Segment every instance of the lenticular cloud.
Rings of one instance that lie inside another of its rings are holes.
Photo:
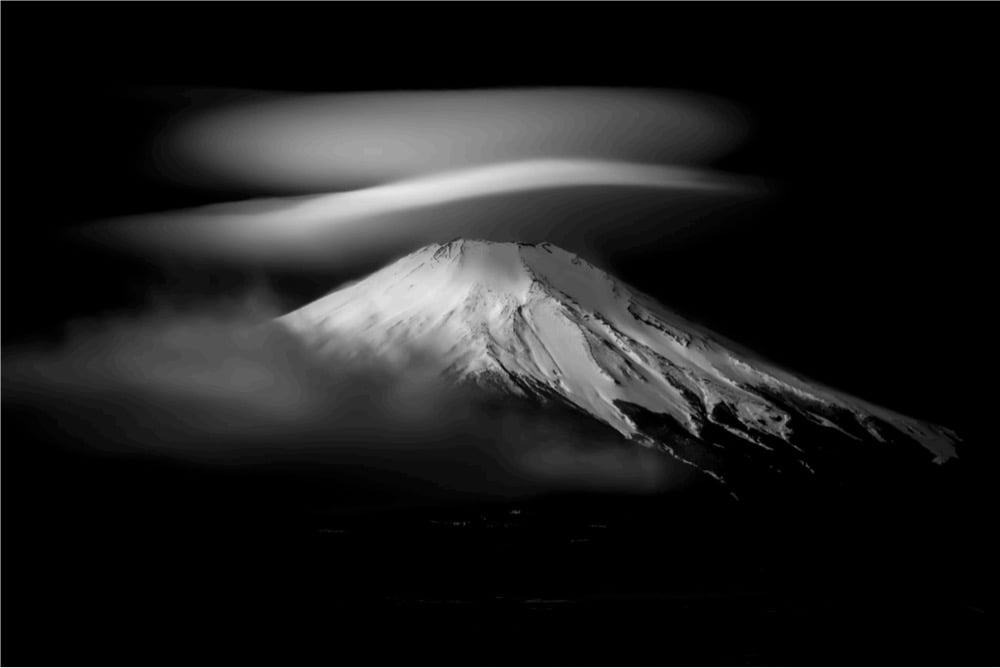
[[[734,108],[714,98],[686,93],[632,89],[544,89],[447,91],[306,95],[191,91],[191,110],[175,118],[162,133],[153,156],[161,172],[170,179],[207,186],[233,186],[272,197],[107,221],[88,231],[94,239],[143,251],[261,264],[344,268],[361,258],[376,264],[417,245],[459,236],[512,240],[549,239],[578,250],[596,250],[594,240],[604,230],[628,225],[622,214],[637,200],[647,205],[652,193],[661,212],[648,234],[656,236],[678,225],[676,218],[662,213],[679,202],[695,199],[699,208],[723,205],[761,193],[760,184],[714,171],[705,165],[734,148],[746,133],[746,122]],[[506,216],[517,202],[541,196],[526,212]],[[587,193],[601,193],[610,207],[580,203]]]
[[[351,189],[451,170],[497,163],[556,158],[690,165],[704,164],[732,150],[746,134],[746,121],[734,107],[714,97],[679,92],[638,89],[535,88],[514,89],[294,95],[239,91],[189,91],[190,109],[170,123],[158,141],[157,164],[164,173],[180,181],[290,192],[324,192]]]

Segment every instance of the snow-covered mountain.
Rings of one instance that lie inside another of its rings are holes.
[[[722,337],[688,321],[576,255],[552,245],[458,240],[421,248],[364,279],[336,291],[279,319],[310,344],[344,340],[386,359],[414,347],[429,351],[446,376],[523,397],[566,402],[642,445],[660,448],[722,480],[736,461],[754,461],[766,466],[813,471],[817,450],[847,448],[922,447],[938,464],[956,456],[957,434],[947,429],[916,420],[790,374]]]

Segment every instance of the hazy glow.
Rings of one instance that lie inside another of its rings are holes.
[[[164,132],[155,155],[162,173],[181,181],[310,192],[350,189],[446,170],[484,164],[546,158],[574,158],[686,164],[704,163],[730,150],[746,133],[744,120],[735,109],[712,97],[687,93],[635,89],[541,88],[457,91],[387,92],[344,94],[285,95],[219,90],[189,92],[192,110],[174,119]]]
[[[3,367],[4,399],[9,405],[35,407],[47,416],[40,428],[48,441],[87,451],[160,456],[264,471],[283,464],[307,464],[310,472],[328,477],[333,491],[340,476],[393,481],[392,471],[432,483],[443,490],[515,495],[562,489],[607,489],[635,493],[658,492],[677,484],[687,473],[663,454],[635,447],[609,430],[579,429],[575,422],[546,411],[512,407],[499,415],[472,393],[447,383],[419,349],[401,349],[394,363],[355,354],[356,347],[329,338],[321,350],[303,345],[270,319],[278,313],[258,301],[241,307],[220,303],[201,309],[138,312],[127,318],[104,318],[76,327],[63,346],[9,351]]]

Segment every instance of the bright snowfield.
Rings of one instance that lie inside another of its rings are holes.
[[[691,323],[575,255],[552,245],[459,240],[426,246],[358,282],[349,285],[279,319],[309,343],[320,346],[326,341],[349,341],[387,359],[414,346],[431,352],[444,374],[522,396],[559,396],[637,442],[663,449],[719,478],[722,470],[696,453],[717,448],[764,454],[781,450],[806,470],[808,442],[818,433],[872,445],[916,441],[940,463],[956,456],[954,432],[916,420],[804,380],[778,369],[721,337]],[[679,448],[678,443],[697,444],[697,448]]]

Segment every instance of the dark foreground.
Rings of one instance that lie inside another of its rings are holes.
[[[908,469],[870,462],[824,482],[800,487],[762,486],[754,496],[738,503],[713,485],[691,485],[658,496],[556,495],[484,500],[447,494],[431,485],[400,486],[397,478],[382,480],[370,461],[357,462],[350,475],[309,476],[310,467],[280,471],[266,461],[234,468],[213,468],[145,458],[100,455],[47,439],[35,415],[5,409],[3,504],[3,662],[8,665],[407,664],[826,664],[995,665],[997,661],[992,469],[972,443],[954,463]]]
[[[915,481],[871,480],[791,497],[782,492],[742,504],[701,488],[653,497],[567,495],[487,502],[449,502],[417,496],[317,510],[323,486],[294,479],[243,475],[138,461],[100,460],[42,448],[23,453],[7,449],[4,484],[4,664],[605,664],[996,664],[996,605],[988,594],[994,571],[987,477],[967,464]]]

